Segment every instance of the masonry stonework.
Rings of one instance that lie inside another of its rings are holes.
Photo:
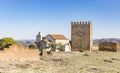
[[[92,24],[89,20],[89,22],[71,22],[71,35],[72,45],[71,43],[72,47],[72,51],[81,51],[79,50],[91,51],[92,47]]]
[[[112,42],[103,42],[99,44],[99,50],[102,51],[107,51],[116,52],[120,52],[120,43]]]

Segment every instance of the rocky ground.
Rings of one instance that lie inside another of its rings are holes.
[[[59,53],[54,52],[50,55],[42,57],[39,56],[39,51],[37,49],[33,50],[31,50],[27,48],[15,46],[8,49],[3,50],[5,51],[0,51],[0,73],[120,73],[120,53],[118,52],[101,52],[97,51],[89,52],[70,52],[72,53],[58,52]]]

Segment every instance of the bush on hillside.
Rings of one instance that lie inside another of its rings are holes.
[[[5,48],[7,46],[15,44],[19,44],[13,39],[8,37],[9,38],[4,38],[0,39],[0,48]]]
[[[55,51],[56,45],[53,43],[49,44],[49,46],[50,46],[52,51]]]
[[[29,47],[31,49],[37,49],[37,45],[35,44],[30,44]]]

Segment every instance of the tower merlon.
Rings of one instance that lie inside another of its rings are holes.
[[[90,21],[83,21],[77,22],[79,21],[75,22],[76,21],[70,23],[73,24],[92,24],[92,22]]]

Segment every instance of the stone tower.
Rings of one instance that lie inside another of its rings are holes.
[[[37,42],[41,41],[43,37],[43,33],[41,32],[39,32],[37,36],[36,34],[36,42]]]
[[[92,24],[89,20],[89,22],[71,22],[71,27],[72,25],[71,29],[71,33],[72,47],[72,51],[81,51],[79,50],[91,51],[92,47]]]

